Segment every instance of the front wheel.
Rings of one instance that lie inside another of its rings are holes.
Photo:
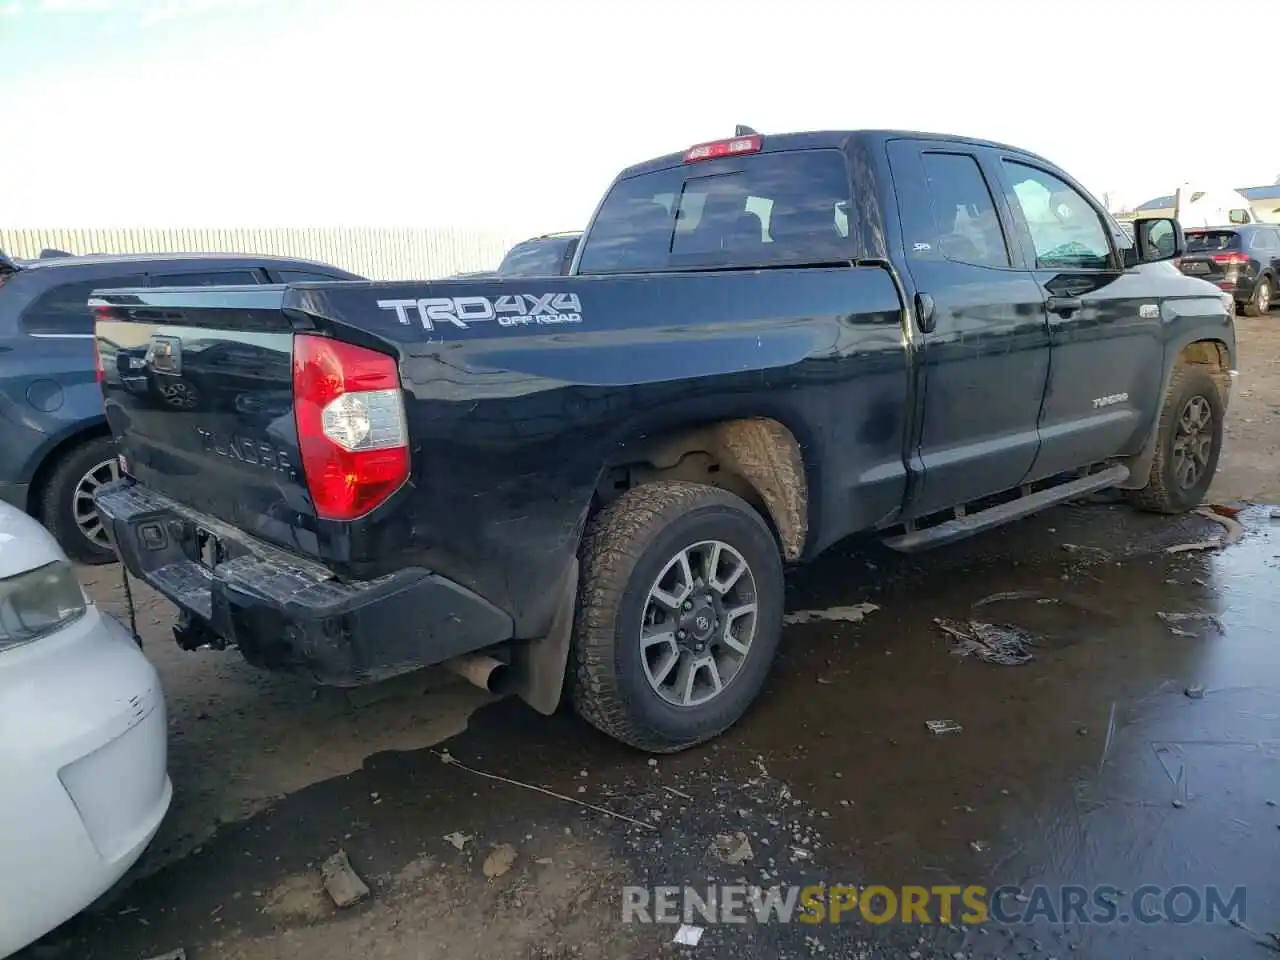
[[[716,736],[738,721],[758,695],[771,668],[780,639],[784,601],[782,564],[775,538],[759,514],[743,500],[715,487],[666,480],[629,490],[593,521],[582,547],[582,577],[573,647],[571,694],[577,712],[595,727],[623,742],[650,752],[675,752]]]
[[[1161,411],[1156,450],[1146,487],[1132,494],[1134,504],[1145,510],[1171,514],[1189,511],[1201,503],[1213,480],[1223,443],[1225,411],[1218,385],[1203,364],[1181,364],[1174,369]]]
[[[1268,314],[1274,301],[1274,293],[1271,278],[1263,277],[1257,281],[1253,296],[1245,305],[1244,310],[1248,316],[1257,317],[1264,316]]]

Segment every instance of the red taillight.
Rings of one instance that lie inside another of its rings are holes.
[[[99,384],[105,383],[105,371],[96,336],[93,341],[93,349],[96,378]]]
[[[410,465],[405,416],[396,360],[381,353],[314,335],[298,334],[293,339],[293,394],[300,453],[307,486],[319,517],[336,520],[353,520],[368,513],[392,495],[409,477]]]
[[[1249,262],[1249,257],[1243,253],[1235,252],[1229,253],[1218,253],[1212,254],[1211,258],[1215,263],[1230,264],[1245,264]]]
[[[689,163],[735,155],[759,152],[762,148],[762,137],[758,135],[752,135],[700,144],[693,147],[684,154],[684,163]]]

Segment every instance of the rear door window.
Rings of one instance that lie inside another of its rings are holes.
[[[939,254],[949,260],[989,267],[1009,267],[1011,263],[1005,237],[995,205],[995,201],[976,158],[969,154],[925,152],[922,158],[933,213]]]
[[[65,283],[50,289],[32,302],[23,313],[21,321],[23,328],[28,334],[44,337],[92,337],[94,326],[92,314],[86,304],[93,291],[120,288],[137,288],[149,286],[144,275],[126,275]]]
[[[795,263],[836,262],[849,259],[850,182],[842,152],[831,148],[760,155],[679,167],[640,175],[616,184],[600,209],[579,259],[579,273],[636,272]]]
[[[1206,253],[1241,249],[1241,237],[1236,231],[1203,231],[1186,234],[1186,252],[1191,253]]]
[[[1280,250],[1280,235],[1270,228],[1258,227],[1253,233],[1250,249],[1268,253]]]
[[[244,270],[174,272],[159,272],[151,274],[153,286],[174,287],[256,285],[259,281],[256,271]]]

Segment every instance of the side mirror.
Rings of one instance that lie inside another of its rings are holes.
[[[1133,223],[1135,247],[1125,259],[1135,261],[1132,265],[1172,260],[1182,256],[1186,248],[1184,232],[1178,221],[1172,218],[1138,218]]]

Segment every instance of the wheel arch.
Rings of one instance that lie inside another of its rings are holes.
[[[105,416],[99,419],[75,424],[51,439],[35,459],[36,465],[31,475],[27,506],[28,513],[39,505],[42,494],[59,461],[72,449],[90,440],[110,435],[110,430]]]
[[[801,443],[788,425],[771,416],[735,417],[641,433],[618,445],[617,451],[603,464],[594,511],[599,509],[625,490],[658,480],[679,479],[702,483],[735,493],[756,508],[772,528],[784,559],[793,563],[801,557],[810,538],[812,490],[811,473],[804,462]]]
[[[1163,406],[1175,366],[1197,364],[1207,366],[1225,401],[1231,390],[1231,349],[1225,340],[1215,336],[1191,335],[1178,346],[1172,362],[1166,366],[1150,431],[1142,449],[1132,457],[1119,459],[1130,468],[1130,478],[1120,489],[1137,490],[1145,487],[1158,449],[1160,421],[1160,410]]]

